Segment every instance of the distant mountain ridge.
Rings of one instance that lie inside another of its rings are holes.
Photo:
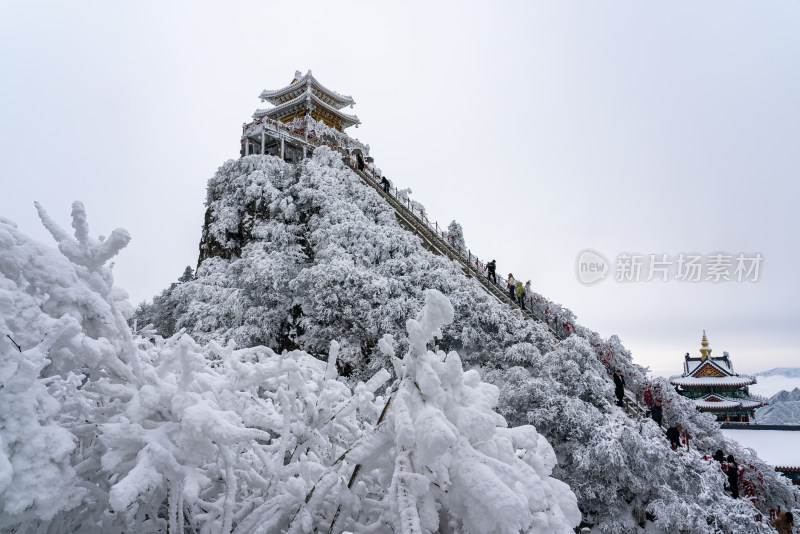
[[[796,378],[800,379],[800,367],[778,367],[770,370],[756,373],[754,373],[754,376],[761,376],[765,377],[774,376],[783,376],[789,378]]]
[[[769,399],[771,404],[778,402],[785,402],[800,401],[800,388],[796,387],[790,392],[784,390],[778,393]]]
[[[771,425],[795,425],[800,424],[800,388],[796,387],[791,391],[781,391],[770,398],[769,404],[756,412],[756,420],[758,424]]]

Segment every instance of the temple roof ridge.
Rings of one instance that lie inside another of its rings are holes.
[[[310,69],[306,74],[298,77],[301,71],[296,71],[294,80],[288,85],[275,90],[263,90],[259,97],[263,101],[267,101],[276,105],[280,104],[280,98],[305,86],[310,87],[316,86],[317,90],[323,94],[327,93],[331,98],[330,106],[338,110],[348,105],[353,106],[355,102],[352,96],[344,95],[330,89],[319,82],[313,75]]]
[[[308,99],[330,112],[343,118],[345,122],[350,122],[347,126],[356,124],[360,124],[360,119],[355,115],[350,115],[340,111],[322,100],[318,96],[312,92],[303,92],[298,96],[286,102],[279,104],[272,108],[266,109],[258,109],[253,113],[253,118],[257,119],[270,114],[276,113],[284,109],[300,103]]]
[[[749,385],[757,382],[756,377],[749,375],[741,375],[734,372],[729,358],[727,354],[722,357],[714,357],[706,359],[692,358],[685,361],[685,372],[681,375],[674,375],[669,378],[670,383],[687,387],[706,385]]]
[[[758,397],[731,397],[717,393],[710,393],[700,398],[695,401],[696,405],[706,408],[734,408],[738,407],[747,408],[756,408],[767,404],[766,399]],[[712,398],[720,399],[718,400],[709,400]]]
[[[752,376],[744,375],[714,376],[707,376],[701,377],[681,375],[677,375],[669,377],[669,382],[673,385],[678,385],[684,387],[699,388],[715,386],[719,386],[740,387],[747,386],[757,383],[756,379]]]

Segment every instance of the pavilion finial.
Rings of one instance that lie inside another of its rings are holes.
[[[712,350],[709,346],[705,330],[703,330],[703,335],[701,343],[702,348],[700,349],[701,355],[701,361],[704,361],[708,359]]]

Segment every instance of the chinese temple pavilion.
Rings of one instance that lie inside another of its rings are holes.
[[[297,117],[301,117],[309,115],[318,121],[322,121],[329,126],[341,131],[350,126],[361,124],[358,117],[343,113],[339,110],[348,105],[352,107],[355,103],[352,97],[339,94],[323,86],[312,74],[310,69],[305,75],[301,75],[300,71],[296,71],[293,80],[289,85],[277,90],[264,90],[260,96],[261,101],[272,103],[275,107],[265,110],[257,110],[252,117],[256,119],[267,117],[286,123]]]
[[[304,75],[297,71],[289,85],[275,90],[264,90],[260,95],[261,101],[273,104],[272,108],[255,110],[252,122],[244,124],[241,145],[241,155],[265,154],[278,156],[288,161],[296,161],[307,156],[309,151],[324,144],[341,151],[351,153],[356,149],[367,157],[368,147],[344,134],[346,128],[360,124],[358,117],[340,111],[346,106],[352,107],[355,103],[352,97],[340,94],[322,85],[309,71]]]
[[[756,383],[755,377],[735,373],[728,353],[724,351],[722,357],[712,357],[708,341],[704,330],[699,357],[691,357],[687,352],[684,363],[684,374],[670,378],[670,383],[674,385],[679,393],[694,400],[698,410],[714,414],[718,421],[748,423],[753,419],[755,410],[767,403],[766,399],[751,396],[748,389],[749,385]]]

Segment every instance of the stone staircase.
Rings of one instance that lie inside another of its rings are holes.
[[[564,340],[573,333],[569,327],[565,328],[557,318],[547,317],[547,306],[542,310],[532,296],[528,297],[526,308],[521,309],[515,299],[511,298],[506,289],[506,280],[501,276],[497,276],[497,283],[491,283],[486,275],[485,268],[477,256],[466,250],[458,248],[449,241],[446,234],[437,222],[431,223],[423,212],[416,213],[407,197],[402,199],[397,188],[389,188],[389,192],[384,191],[380,183],[380,178],[370,169],[359,170],[349,157],[347,152],[340,147],[330,146],[343,155],[342,161],[366,184],[371,187],[392,206],[399,222],[407,230],[419,236],[426,248],[436,254],[445,256],[458,263],[466,275],[477,280],[489,294],[499,302],[518,310],[526,319],[545,324],[550,332],[559,340]],[[632,392],[626,390],[623,408],[630,417],[641,420],[646,417],[646,410],[637,400]],[[286,134],[300,145],[312,151],[324,143],[316,139],[307,137],[301,138],[290,132]]]
[[[562,340],[569,336],[569,332],[559,331],[542,318],[533,313],[533,306],[528,306],[525,310],[520,309],[516,301],[511,299],[505,288],[505,280],[498,276],[499,284],[491,283],[485,274],[479,270],[477,257],[470,252],[457,249],[447,240],[447,236],[436,223],[430,223],[423,213],[417,214],[407,200],[398,196],[396,188],[390,188],[388,194],[380,184],[380,180],[367,170],[359,170],[345,158],[345,162],[352,171],[361,178],[363,182],[377,191],[394,209],[398,220],[403,227],[421,238],[425,247],[435,253],[449,258],[459,263],[464,273],[480,282],[486,291],[500,302],[519,310],[527,319],[544,323],[557,339]],[[638,401],[634,393],[626,389],[622,408],[628,416],[635,420],[643,421],[648,418],[645,407]]]
[[[423,212],[417,215],[408,201],[398,196],[397,188],[390,188],[388,194],[381,186],[379,180],[370,172],[366,170],[360,170],[345,159],[345,162],[352,171],[360,177],[362,181],[377,191],[394,209],[399,222],[405,228],[422,238],[424,246],[436,254],[443,255],[460,264],[465,274],[479,281],[486,291],[500,302],[517,309],[529,320],[545,323],[556,339],[564,340],[570,333],[558,330],[533,312],[533,305],[521,310],[516,300],[512,300],[505,288],[505,281],[501,276],[496,277],[500,283],[492,283],[479,268],[479,259],[468,251],[458,249],[448,241],[446,235],[440,228],[437,223],[428,221]]]

